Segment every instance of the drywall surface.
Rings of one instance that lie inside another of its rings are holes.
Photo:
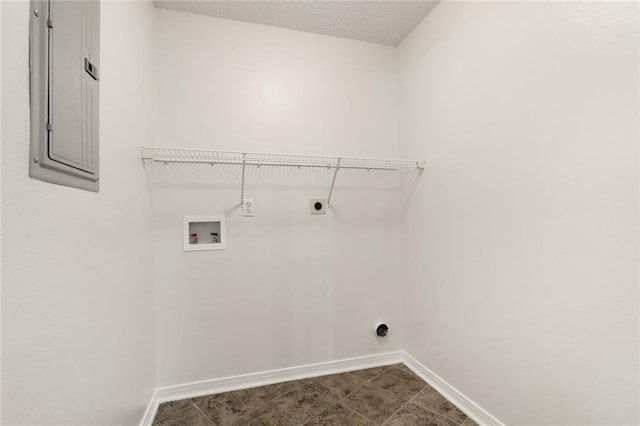
[[[636,3],[504,2],[442,2],[399,47],[406,155],[424,157],[428,166],[411,204],[404,228],[404,260],[410,276],[405,281],[405,350],[506,424],[638,424],[638,115],[638,7]]]
[[[224,2],[172,0],[153,0],[156,7],[246,22],[257,23],[295,30],[358,40],[392,46],[397,46],[411,31],[436,5],[438,1],[366,2],[357,1],[281,2],[272,1],[246,2]]]
[[[0,149],[0,236],[2,235],[2,149]],[[0,32],[0,100],[2,99],[2,38],[3,40],[2,31]],[[1,290],[2,286],[2,239],[0,238],[0,308],[1,306],[1,298],[2,294]],[[2,102],[0,101],[0,148],[2,145],[2,124],[3,120],[2,111]],[[0,337],[0,377],[2,377],[2,340]],[[0,382],[0,422],[2,418],[2,387]],[[2,21],[2,5],[0,2],[0,24]],[[0,313],[0,333],[2,329],[2,319]]]
[[[400,251],[400,217],[398,191],[412,176],[391,177],[377,172],[339,171],[331,209],[327,215],[310,216],[309,198],[327,196],[333,174],[332,169],[248,168],[245,197],[255,200],[255,217],[242,217],[239,209],[241,174],[239,166],[158,165],[148,169],[154,184],[157,247],[158,385],[163,386],[396,350],[401,348],[399,259]],[[394,49],[372,44],[157,9],[158,61],[158,145],[254,151],[396,157],[398,153],[397,55]],[[182,215],[226,214],[227,247],[226,251],[182,252]],[[379,320],[388,321],[392,331],[388,339],[378,340],[372,331]]]
[[[31,180],[28,175],[29,147],[29,83],[28,54],[29,2],[2,2],[2,270],[2,424],[77,424],[136,424],[140,419],[155,387],[153,303],[153,234],[151,206],[139,154],[139,144],[151,142],[155,115],[155,66],[152,46],[153,6],[146,2],[101,2],[102,57],[101,84],[101,188],[98,194]]]

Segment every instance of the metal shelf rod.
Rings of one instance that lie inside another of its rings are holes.
[[[150,147],[144,147],[142,151],[142,158],[156,162],[171,163],[197,163],[242,165],[244,159],[245,165],[260,166],[299,167],[321,167],[334,168],[338,157],[291,154],[224,151]],[[400,169],[424,169],[424,163],[420,161],[377,158],[339,157],[341,162],[340,168],[383,170],[396,171]]]
[[[321,168],[332,169],[336,168],[336,165],[302,164],[278,163],[268,163],[252,162],[246,161],[245,166],[253,166],[260,167],[265,166],[284,167],[307,168]],[[169,160],[157,159],[156,162],[169,163],[196,164],[227,165],[236,165],[243,166],[243,161],[227,161],[195,160]],[[393,167],[380,167],[358,166],[340,166],[340,169],[367,170],[397,171],[400,169]]]
[[[401,170],[417,170],[421,172],[425,167],[424,162],[420,161],[395,159],[319,156],[296,154],[269,153],[205,150],[159,147],[142,147],[142,159],[167,164],[172,163],[195,164],[226,165],[236,165],[242,167],[240,205],[244,203],[246,172],[247,166],[264,167],[325,168],[329,170],[333,169],[333,176],[327,199],[327,205],[331,206],[331,199],[339,169],[351,170],[384,171],[394,172]]]

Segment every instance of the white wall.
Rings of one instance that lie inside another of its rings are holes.
[[[29,137],[28,2],[3,2],[2,7],[2,313],[2,409],[2,424],[134,424],[139,421],[155,386],[153,303],[153,240],[152,213],[139,153],[139,145],[151,142],[155,123],[155,66],[152,46],[153,9],[150,2],[102,2],[101,139],[101,189],[99,194],[47,184],[28,177]]]
[[[406,155],[426,158],[428,165],[408,214],[404,228],[406,265],[411,271],[405,282],[405,350],[507,424],[638,424],[638,112],[638,16],[636,3],[442,2],[401,45],[401,76]]]
[[[255,218],[242,218],[238,209],[240,190],[240,170],[236,167],[177,167],[161,165],[154,170],[157,241],[158,385],[169,385],[401,349],[400,264],[400,218],[398,196],[401,180],[365,173],[340,173],[330,213],[325,216],[309,216],[309,197],[326,195],[331,182],[331,170],[249,169],[246,198],[255,198]],[[398,153],[397,55],[395,49],[366,43],[158,9],[158,145],[256,151],[395,157]],[[182,214],[227,214],[227,251],[182,253]],[[378,320],[388,321],[393,332],[387,341],[377,341],[372,329]]]
[[[2,424],[130,424],[138,421],[154,387],[400,349],[407,351],[507,424],[638,423],[638,169],[638,50],[637,6],[630,3],[441,3],[398,49],[359,42],[154,9],[146,2],[102,2],[101,193],[95,194],[41,183],[28,179],[28,3],[2,2],[2,106]],[[147,167],[155,209],[152,213],[138,149],[142,144],[206,148],[423,158],[429,161],[404,222],[401,189],[410,189],[414,178],[343,172],[339,176],[332,209],[327,216],[308,216],[308,198],[327,194],[331,171],[248,170],[247,197],[256,199],[256,217],[242,219],[237,211],[239,176],[237,167]],[[182,253],[182,214],[227,213],[228,249],[222,252]],[[381,319],[391,324],[392,334],[385,342],[373,337],[372,326]]]
[[[3,134],[2,129],[3,118],[2,111],[2,102],[0,101],[0,308],[2,301],[2,261],[1,263],[2,255],[2,196],[2,138]],[[3,37],[2,32],[0,29],[0,100],[2,99],[2,41]],[[2,340],[0,337],[0,377],[2,377]],[[0,382],[0,422],[2,418],[2,387]],[[2,21],[2,3],[0,3],[0,24]],[[2,328],[2,316],[0,310],[0,335]]]

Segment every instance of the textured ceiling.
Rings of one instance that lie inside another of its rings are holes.
[[[156,7],[234,20],[261,24],[314,33],[359,40],[391,46],[397,46],[411,31],[436,5],[438,1],[415,0],[409,1],[384,1],[352,0],[348,1],[332,0],[257,1],[229,0],[224,1],[210,0],[153,0]]]

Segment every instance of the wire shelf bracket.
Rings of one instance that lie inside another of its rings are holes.
[[[340,164],[341,158],[338,158],[336,164],[331,185],[327,199],[327,206],[331,208],[331,198],[333,191],[337,175],[340,168]]]
[[[160,147],[143,147],[141,154],[142,160],[163,163],[193,163],[239,165],[241,169],[240,206],[244,201],[245,177],[247,166],[261,166],[309,168],[321,168],[334,169],[332,180],[327,199],[327,205],[331,207],[331,200],[338,172],[342,169],[387,171],[414,170],[423,171],[426,163],[422,161],[400,159],[370,158],[326,156],[299,154],[267,153],[174,148]]]

